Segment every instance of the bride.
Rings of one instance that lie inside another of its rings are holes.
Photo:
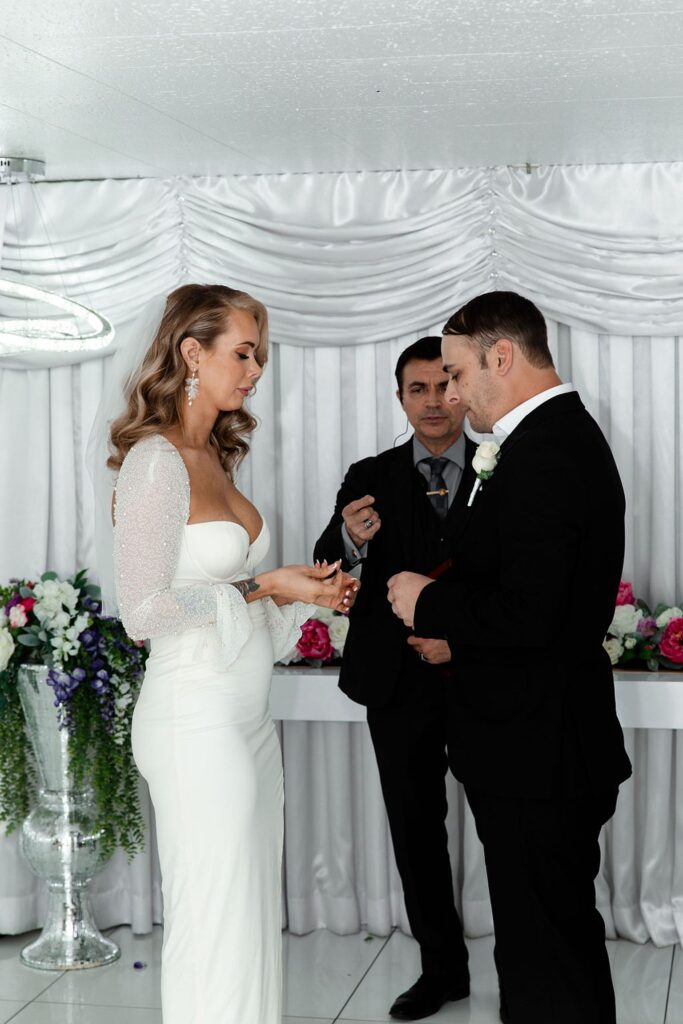
[[[133,721],[133,750],[140,772],[147,781],[155,810],[164,902],[164,936],[162,956],[162,1007],[164,1024],[281,1024],[281,859],[283,835],[281,752],[267,703],[273,663],[293,646],[313,603],[344,611],[353,603],[358,582],[340,571],[339,565],[291,566],[256,574],[269,546],[269,528],[257,510],[234,485],[235,470],[248,451],[247,438],[257,423],[242,405],[263,371],[267,354],[267,314],[264,305],[245,294],[220,285],[186,285],[169,294],[158,331],[126,389],[127,411],[111,425],[109,467],[118,473],[113,505],[116,588],[122,621],[132,639],[151,639],[151,651]]]

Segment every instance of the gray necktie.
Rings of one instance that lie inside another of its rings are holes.
[[[449,460],[443,457],[431,457],[421,461],[428,465],[430,470],[430,477],[428,485],[428,495],[435,511],[441,520],[445,518],[448,512],[448,489],[443,474],[443,470],[446,464]]]

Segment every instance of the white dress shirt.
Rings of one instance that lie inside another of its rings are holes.
[[[494,423],[492,431],[497,443],[501,445],[523,420],[534,410],[549,400],[557,396],[575,391],[573,384],[566,383],[544,390],[511,410]]]

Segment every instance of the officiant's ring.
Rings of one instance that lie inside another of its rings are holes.
[[[373,524],[373,519],[369,518],[364,521],[363,525],[364,525],[365,529],[369,529],[372,528]]]

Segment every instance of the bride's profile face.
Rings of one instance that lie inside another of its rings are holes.
[[[259,332],[255,318],[245,310],[233,309],[229,314],[226,330],[216,337],[210,349],[199,348],[196,361],[199,386],[197,405],[201,402],[215,406],[217,412],[238,410],[263,372],[256,359],[255,353],[259,344]]]

